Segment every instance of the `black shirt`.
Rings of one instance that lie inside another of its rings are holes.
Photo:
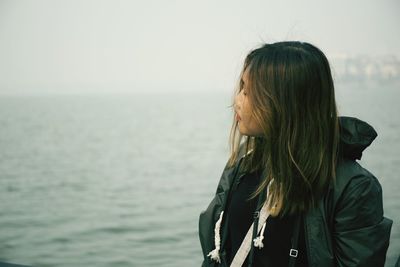
[[[233,258],[240,246],[248,230],[253,222],[253,214],[256,208],[257,202],[257,197],[248,201],[250,196],[256,189],[260,181],[261,172],[257,172],[249,173],[243,176],[236,188],[232,188],[232,195],[227,209],[228,225],[228,236],[226,248],[227,256],[229,263],[233,260]],[[253,267],[259,267],[271,266],[276,267],[287,267],[289,259],[289,252],[291,248],[291,241],[295,219],[294,215],[290,216],[285,216],[281,218],[269,216],[266,223],[263,242],[264,246],[263,248],[254,247],[254,254]],[[296,267],[300,267],[307,266],[307,259],[305,247],[304,226],[302,221],[300,227],[300,231],[298,245],[298,256],[296,259]],[[247,263],[247,258],[244,265],[244,267]]]

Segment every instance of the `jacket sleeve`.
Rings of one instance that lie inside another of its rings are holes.
[[[231,179],[229,179],[236,171],[237,165],[233,166],[228,166],[228,162],[225,166],[218,184],[214,198],[211,201],[206,210],[202,211],[199,217],[199,226],[198,224],[200,242],[203,254],[203,258],[202,267],[209,266],[215,266],[215,261],[212,260],[206,255],[210,252],[215,248],[214,235],[214,230],[215,224],[219,217],[230,187]]]
[[[345,189],[336,207],[333,229],[333,247],[338,267],[377,267],[384,266],[389,240],[392,221],[383,216],[382,189],[377,179],[371,173],[366,172],[355,177],[353,177]]]

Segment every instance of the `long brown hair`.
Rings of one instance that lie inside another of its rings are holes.
[[[241,169],[248,172],[266,169],[266,175],[252,196],[255,197],[266,190],[268,183],[273,180],[269,188],[268,206],[274,216],[307,211],[324,195],[330,182],[334,180],[338,149],[339,135],[339,123],[335,99],[334,86],[329,63],[323,52],[311,44],[303,42],[280,42],[271,44],[266,44],[250,52],[246,57],[240,79],[245,71],[249,67],[249,73],[247,85],[249,98],[252,108],[252,115],[263,131],[263,136],[244,136],[239,133],[237,120],[233,123],[230,136],[231,152],[228,164],[233,165],[237,161],[240,145],[244,145],[247,156],[241,165]],[[239,93],[243,86],[241,78],[234,95]]]

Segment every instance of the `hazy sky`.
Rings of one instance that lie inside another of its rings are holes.
[[[319,47],[330,57],[340,54],[380,56],[390,54],[400,56],[400,0],[323,1],[319,0],[281,1],[184,0],[180,1],[159,0],[125,1],[59,1],[55,0],[41,1],[30,1],[0,0],[0,93],[17,93],[119,91],[144,91],[197,90],[218,91],[231,90],[236,81],[246,52],[264,42],[271,42],[296,39],[311,42]]]

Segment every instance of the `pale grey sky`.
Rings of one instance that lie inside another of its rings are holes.
[[[319,47],[330,57],[341,54],[381,56],[391,54],[400,56],[400,0],[323,1],[319,0],[285,1],[182,0],[178,1],[159,0],[127,1],[110,0],[74,1],[48,0],[28,1],[0,0],[0,93],[4,93],[83,92],[126,91],[190,91],[194,90],[217,91],[231,90],[236,81],[245,53],[263,42],[272,42],[284,40],[299,40],[311,42]]]

